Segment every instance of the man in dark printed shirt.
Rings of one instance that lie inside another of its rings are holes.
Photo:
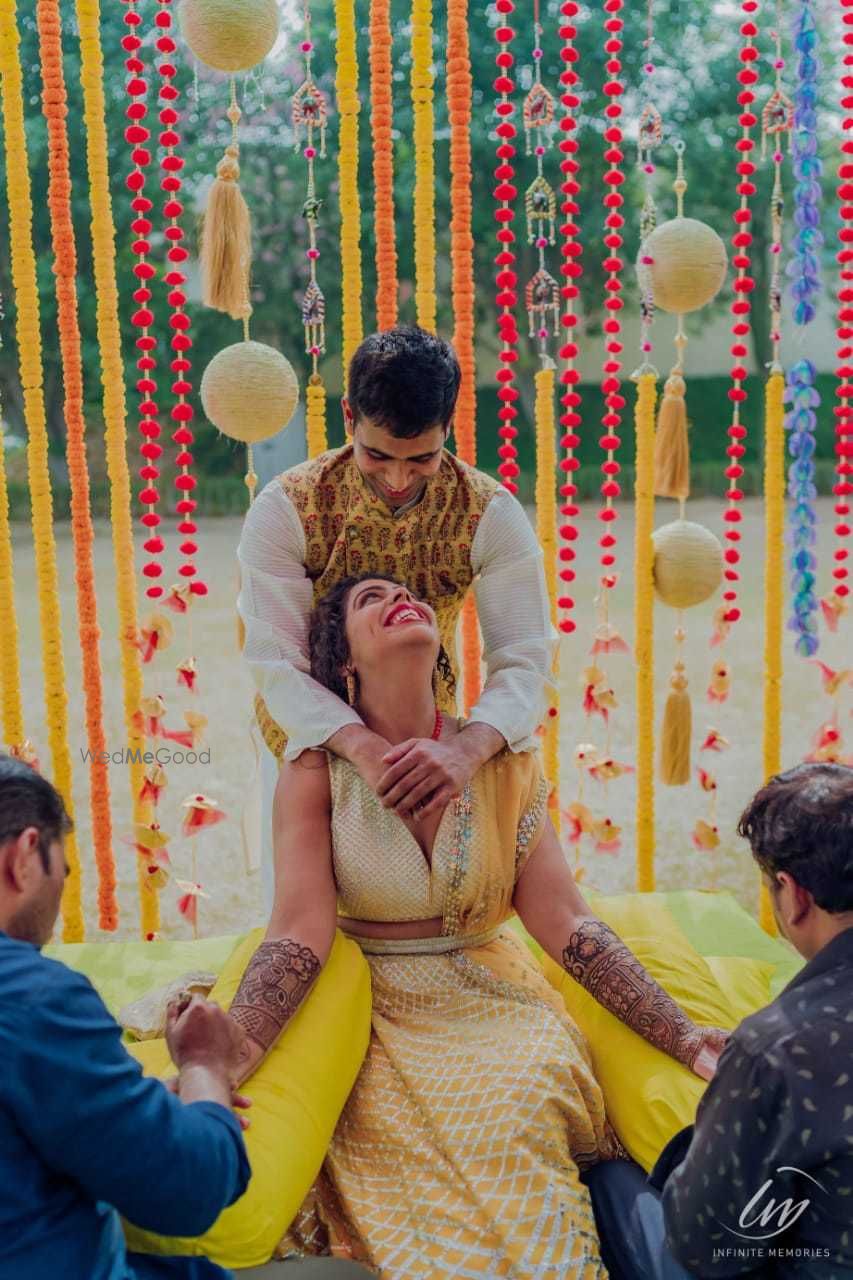
[[[695,1125],[674,1136],[649,1178],[661,1191],[668,1246],[689,1272],[699,1277],[756,1276],[802,1280],[833,1280],[853,1276],[853,769],[838,765],[808,763],[772,779],[757,795],[740,820],[739,833],[748,840],[770,894],[780,931],[808,962],[773,1003],[745,1020],[732,1035],[698,1108]]]

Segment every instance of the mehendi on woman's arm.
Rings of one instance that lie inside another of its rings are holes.
[[[609,926],[599,920],[583,920],[562,952],[563,968],[601,1004],[642,1037],[691,1069],[703,1043],[704,1029],[692,1022],[649,974],[640,962]]]
[[[267,940],[259,946],[246,970],[230,1009],[230,1014],[264,1055],[272,1046],[285,1025],[297,1009],[321,970],[321,962],[310,948],[290,939]]]

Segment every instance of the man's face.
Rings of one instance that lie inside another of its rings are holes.
[[[392,507],[402,506],[417,496],[427,479],[436,474],[440,468],[442,453],[449,430],[439,425],[429,428],[415,437],[405,439],[394,436],[387,429],[377,426],[362,417],[353,424],[348,406],[344,400],[344,407],[348,428],[352,435],[356,465],[376,493]]]
[[[25,854],[28,864],[25,869],[25,878],[21,890],[21,900],[10,920],[6,931],[9,936],[40,947],[46,944],[52,935],[68,870],[62,840],[55,840],[48,846],[46,840],[42,837],[42,847],[48,849],[48,869],[45,870],[37,841]]]

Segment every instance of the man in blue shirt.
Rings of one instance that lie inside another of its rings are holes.
[[[158,1080],[146,1079],[121,1044],[121,1031],[87,979],[39,953],[52,932],[67,871],[62,842],[71,825],[60,796],[46,779],[19,761],[0,754],[0,1151],[0,1280],[179,1280],[213,1280],[230,1274],[204,1259],[162,1259],[127,1254],[119,1214],[144,1228],[169,1235],[194,1236],[203,1233],[245,1190],[251,1176],[239,1125],[231,1109],[231,1079],[235,1078],[242,1032],[217,1006],[194,997],[186,1008],[171,1007],[167,1040],[179,1073],[174,1092]]]

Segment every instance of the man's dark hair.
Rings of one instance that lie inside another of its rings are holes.
[[[17,837],[29,826],[39,830],[39,851],[45,871],[50,869],[49,851],[51,844],[70,832],[74,827],[60,794],[48,780],[27,764],[4,753],[0,753],[0,846]]]
[[[415,326],[398,326],[372,335],[364,340],[353,355],[349,366],[347,395],[355,424],[363,417],[399,438],[412,438],[435,426],[448,427],[455,408],[461,377],[459,362],[451,346],[441,338]]]
[[[346,702],[347,698],[346,682],[340,671],[351,660],[346,632],[346,611],[350,593],[359,583],[370,580],[386,581],[397,586],[404,585],[396,578],[379,572],[347,577],[336,584],[314,605],[309,622],[309,640],[310,672],[312,677]],[[437,667],[448,688],[451,697],[455,694],[456,684],[449,658],[442,645],[437,660]]]
[[[853,768],[830,763],[806,763],[772,778],[756,795],[741,817],[737,832],[750,843],[753,855],[761,868],[772,877],[780,870],[789,873],[796,882],[811,893],[818,907],[832,913],[853,912]]]

